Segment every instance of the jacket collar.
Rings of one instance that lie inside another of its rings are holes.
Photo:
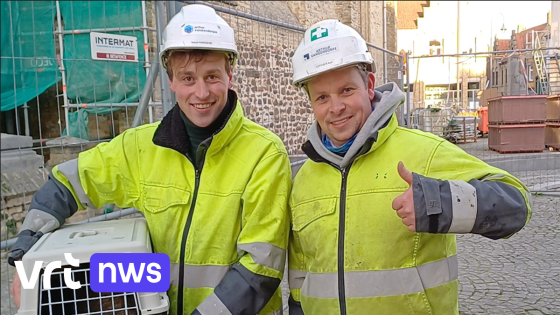
[[[371,100],[371,107],[372,111],[357,134],[355,139],[344,156],[340,156],[332,152],[326,148],[321,139],[322,131],[316,119],[307,132],[308,139],[318,153],[333,164],[341,168],[345,168],[352,163],[355,158],[364,152],[363,149],[367,143],[371,142],[370,138],[377,138],[379,130],[385,128],[399,105],[403,103],[405,99],[405,95],[393,81],[378,87],[374,91],[374,96]]]
[[[393,113],[390,119],[387,120],[382,127],[368,138],[357,154],[352,157],[352,161],[359,157],[359,156],[366,155],[374,151],[382,145],[393,133],[396,129],[398,125],[398,120],[395,113]],[[309,140],[302,145],[302,151],[313,161],[318,163],[322,162],[324,163],[333,164],[325,158],[320,154],[317,151]]]
[[[180,107],[176,104],[162,120],[155,132],[152,140],[155,145],[171,149],[176,151],[184,155],[188,155],[190,144],[189,136],[180,113]],[[224,147],[228,145],[241,128],[243,121],[244,115],[242,107],[238,100],[236,92],[232,90],[228,90],[228,102],[234,102],[236,105],[231,107],[231,111],[226,119],[226,123],[213,135],[210,147],[206,156],[217,153]]]

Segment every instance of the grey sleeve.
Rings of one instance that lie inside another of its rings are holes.
[[[444,181],[426,177],[413,172],[413,195],[415,207],[416,227],[416,232],[441,233],[468,233],[479,234],[492,239],[500,239],[511,235],[519,231],[525,224],[529,214],[524,197],[518,189],[505,183],[497,181],[486,181],[473,179],[468,182],[458,181]]]
[[[77,203],[70,191],[61,183],[51,175],[49,175],[49,179],[33,196],[29,209],[37,209],[48,213],[55,217],[59,221],[60,225],[64,224],[66,219],[72,216],[78,209]]]
[[[43,234],[54,230],[64,224],[66,219],[73,215],[77,210],[77,204],[70,191],[55,178],[49,174],[49,180],[33,195],[32,200],[18,236],[16,242],[12,245],[8,259],[8,263],[13,266],[15,261],[20,260],[27,251],[41,238]]]
[[[248,270],[242,264],[236,263],[232,268],[224,277],[215,289],[213,294],[200,304],[193,314],[202,314],[253,315],[259,313],[269,301],[277,289],[280,284],[281,280],[279,279],[256,274]]]

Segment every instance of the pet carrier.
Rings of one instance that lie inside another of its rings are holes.
[[[169,302],[166,293],[128,293],[124,292],[102,293],[93,292],[90,286],[90,273],[89,264],[91,256],[96,253],[152,253],[152,247],[149,233],[145,219],[141,218],[119,220],[64,226],[54,232],[45,234],[24,256],[22,260],[28,278],[33,268],[35,261],[43,261],[43,266],[38,279],[33,289],[22,289],[20,308],[17,315],[77,315],[81,314],[102,315],[153,315],[168,314]],[[53,270],[50,279],[51,289],[45,289],[44,283],[45,279],[44,268],[52,261],[62,261],[62,268]],[[64,268],[72,268],[72,281],[80,281],[81,287],[75,290],[69,288],[65,285],[63,272]],[[66,261],[64,253],[71,253],[74,259],[79,259],[79,267],[70,266]]]

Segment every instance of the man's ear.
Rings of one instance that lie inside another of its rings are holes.
[[[368,76],[368,95],[371,102],[374,98],[375,94],[374,90],[375,88],[375,76],[372,72],[368,72],[367,78]]]
[[[234,67],[230,68],[229,79],[228,85],[228,89],[232,89],[233,87],[232,79],[233,75],[233,68]]]

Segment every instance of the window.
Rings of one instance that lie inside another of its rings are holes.
[[[533,76],[533,65],[528,65],[528,78],[529,82],[533,82],[534,81]]]
[[[474,90],[479,89],[479,84],[481,83],[477,82],[469,82],[468,85],[468,89],[470,90]]]

